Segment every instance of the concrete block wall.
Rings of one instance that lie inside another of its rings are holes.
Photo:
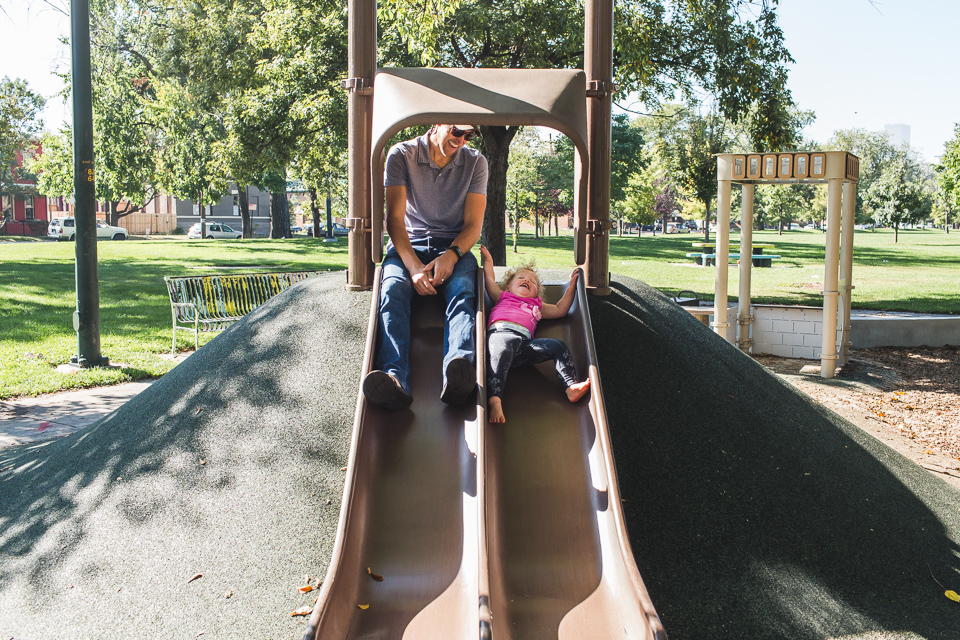
[[[753,305],[754,322],[752,330],[753,344],[752,354],[767,354],[795,358],[818,359],[822,351],[823,317],[823,309],[816,307],[804,307],[761,305]],[[838,343],[840,338],[840,329],[838,325],[837,337]]]

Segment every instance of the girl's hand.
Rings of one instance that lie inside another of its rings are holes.
[[[575,268],[572,273],[570,279],[571,286],[575,284],[578,278],[580,273],[580,269],[579,268]]]
[[[492,262],[492,256],[487,248],[481,244],[480,249],[481,256],[483,261],[487,261]]]

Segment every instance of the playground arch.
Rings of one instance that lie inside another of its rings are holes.
[[[856,187],[859,176],[859,158],[848,151],[722,154],[717,155],[718,184],[716,265],[720,266],[728,264],[730,227],[730,204],[732,184],[740,184],[742,191],[740,256],[753,255],[752,231],[754,218],[754,192],[756,184],[788,184],[811,183],[828,185],[824,271],[823,327],[820,358],[822,378],[833,378],[837,364],[845,364],[849,356],[851,321],[852,264]],[[750,331],[753,323],[750,295],[752,259],[741,259],[737,320],[737,346],[747,352],[753,344]],[[727,326],[728,269],[717,267],[715,276],[714,321],[711,326],[721,335],[725,335]],[[837,341],[838,309],[841,315],[839,348]]]
[[[347,289],[362,290],[373,288],[374,264],[381,259],[384,216],[382,176],[384,146],[391,136],[409,126],[457,121],[489,126],[536,125],[551,127],[571,137],[576,149],[575,174],[578,196],[575,202],[575,262],[584,268],[586,285],[592,293],[609,294],[609,194],[612,96],[616,89],[613,77],[613,0],[586,0],[584,70],[514,69],[376,68],[377,23],[376,0],[349,0],[348,78],[342,84],[348,91],[348,203],[349,255]]]

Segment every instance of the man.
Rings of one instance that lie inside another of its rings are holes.
[[[426,135],[395,145],[388,154],[384,182],[386,190],[387,228],[390,239],[382,266],[380,314],[374,369],[363,380],[363,392],[368,401],[391,410],[406,408],[412,401],[409,383],[410,315],[412,295],[443,295],[447,304],[444,340],[442,402],[461,405],[476,387],[475,360],[476,258],[470,251],[480,238],[486,201],[487,161],[480,153],[465,144],[478,134],[474,125],[434,125]]]

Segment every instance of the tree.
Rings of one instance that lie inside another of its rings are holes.
[[[652,172],[642,170],[632,175],[626,189],[627,194],[622,203],[624,215],[627,220],[640,226],[650,224],[655,220],[658,191],[658,182]],[[638,238],[642,235],[638,229]]]
[[[931,198],[924,188],[918,166],[906,151],[901,148],[892,162],[884,167],[879,178],[870,187],[865,195],[865,204],[870,210],[874,220],[880,224],[894,227],[896,244],[900,226],[920,221],[929,215],[931,208]]]
[[[666,179],[661,177],[656,179],[653,184],[655,192],[653,208],[657,219],[663,220],[663,230],[665,232],[668,219],[673,213],[681,210],[679,195],[673,184]]]
[[[946,143],[940,164],[936,168],[936,178],[938,187],[937,208],[940,218],[947,234],[950,227],[950,219],[956,221],[956,217],[960,210],[960,123],[955,124],[954,137]]]
[[[825,150],[836,150],[849,151],[860,159],[860,172],[857,187],[857,194],[855,218],[858,223],[865,223],[870,220],[869,209],[864,207],[865,195],[876,181],[880,179],[883,169],[895,158],[896,150],[889,140],[889,135],[881,131],[870,131],[863,129],[837,130],[825,146]]]
[[[703,205],[704,239],[709,243],[709,233],[711,205],[717,192],[717,181],[716,154],[723,153],[729,149],[731,140],[727,132],[727,121],[715,112],[701,116],[696,110],[687,108],[676,111],[674,117],[662,120],[658,142],[659,150],[674,174],[679,185],[690,197]]]
[[[22,153],[42,128],[42,122],[38,117],[45,104],[43,97],[29,89],[27,82],[21,79],[12,80],[5,76],[0,82],[0,194],[13,194],[18,192],[15,183],[15,169],[18,162],[18,154]]]
[[[791,61],[776,19],[777,0],[764,1],[759,7],[749,0],[719,0],[710,3],[679,0],[637,0],[615,4],[615,78],[624,93],[637,92],[642,101],[656,106],[660,97],[706,90],[716,97],[719,111],[734,120],[741,118],[751,104],[783,97],[783,66]],[[583,60],[583,8],[580,2],[564,0],[546,3],[535,0],[516,0],[508,3],[486,0],[430,5],[436,12],[423,10],[423,4],[404,0],[387,0],[381,4],[382,15],[424,62],[456,67],[579,68]],[[506,177],[509,164],[509,148],[518,128],[481,126],[483,150],[490,167],[483,238],[497,264],[505,264]]]

